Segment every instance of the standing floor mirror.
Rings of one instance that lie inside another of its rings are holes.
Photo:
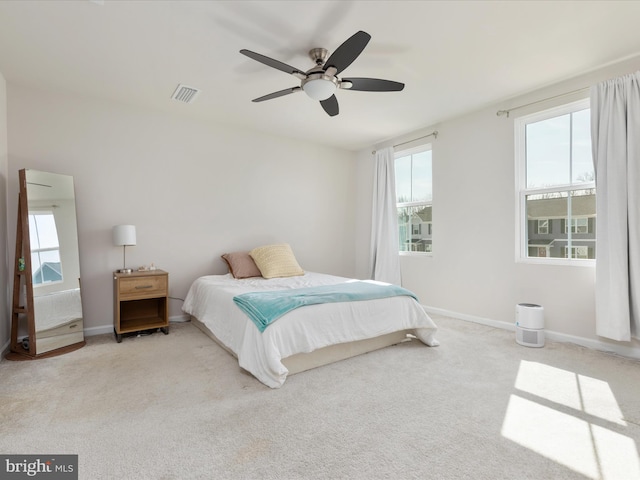
[[[26,360],[53,356],[75,350],[85,345],[83,330],[83,318],[80,285],[80,270],[75,200],[73,177],[28,169],[19,170],[19,193],[14,272],[10,351],[5,358],[12,360]]]

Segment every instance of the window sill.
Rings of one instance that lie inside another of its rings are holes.
[[[433,256],[433,252],[420,252],[404,251],[400,251],[399,254],[400,256],[415,257],[431,257]]]
[[[595,268],[597,262],[593,259],[575,259],[571,260],[567,259],[553,258],[527,257],[525,258],[516,258],[516,263],[530,264],[543,265],[564,266],[585,267],[590,267]]]

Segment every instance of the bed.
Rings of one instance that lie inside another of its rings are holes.
[[[305,272],[301,275],[282,278],[235,278],[232,274],[203,276],[195,280],[188,292],[183,307],[184,312],[190,315],[193,323],[238,359],[239,365],[269,387],[278,388],[283,385],[288,375],[402,342],[419,340],[429,346],[439,345],[434,335],[438,328],[415,298],[405,295],[359,301],[313,304],[291,310],[266,327],[263,333],[233,299],[249,292],[276,292],[342,284],[357,280],[313,272]]]
[[[34,310],[36,333],[36,341],[37,353],[41,354],[61,347],[84,341],[83,328],[83,319],[80,288],[75,288],[34,297]]]

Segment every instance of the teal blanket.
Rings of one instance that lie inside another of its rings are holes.
[[[415,294],[410,291],[396,285],[383,285],[360,281],[337,284],[286,290],[247,293],[234,296],[233,300],[249,317],[262,333],[270,324],[285,314],[297,308],[308,305],[336,302],[345,302],[369,300],[398,296],[409,296],[417,300]]]

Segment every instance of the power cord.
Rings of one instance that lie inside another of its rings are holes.
[[[191,317],[189,316],[188,318],[182,319],[174,319],[170,320],[170,323],[187,323],[191,322]],[[170,299],[177,300],[184,302],[184,299],[177,297],[173,297],[169,296],[168,298]]]

